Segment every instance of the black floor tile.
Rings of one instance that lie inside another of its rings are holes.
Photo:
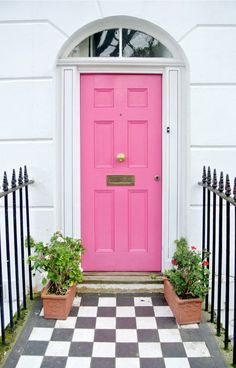
[[[26,355],[44,355],[48,345],[48,341],[28,341],[25,346],[23,354]]]
[[[165,299],[163,294],[157,294],[159,295],[152,296],[152,302],[153,306],[168,306],[168,305]]]
[[[159,342],[159,335],[157,330],[155,329],[139,329],[138,331],[137,329],[138,342]]]
[[[72,307],[72,308],[69,314],[69,317],[76,317],[78,314],[79,307]]]
[[[176,322],[175,318],[173,317],[156,317],[157,327],[159,329],[167,329],[178,328]]]
[[[83,295],[81,299],[81,304],[79,305],[84,306],[97,306],[98,304],[98,295],[90,294],[85,294],[87,295]]]
[[[77,319],[75,328],[81,328],[94,329],[96,324],[96,317],[78,317]]]
[[[138,357],[139,355],[138,344],[136,343],[116,343],[116,357]]]
[[[44,357],[40,368],[65,368],[66,366],[67,358],[65,357]],[[32,368],[34,368],[33,366]]]
[[[117,297],[117,306],[134,306],[134,300],[133,296],[131,296],[124,294],[118,294]]]
[[[189,363],[191,368],[220,368],[220,366],[216,366],[212,358],[208,357],[204,357],[202,358],[189,358]]]
[[[116,317],[116,308],[114,307],[98,307],[97,316],[100,317]]]
[[[116,328],[119,329],[136,329],[136,320],[133,316],[133,318],[125,317],[117,317],[116,320]]]
[[[135,313],[137,317],[141,317],[144,316],[149,317],[147,316],[153,317],[154,315],[154,310],[152,306],[148,307],[135,307]]]
[[[56,320],[52,319],[46,319],[43,317],[39,317],[37,321],[36,322],[35,327],[41,327],[50,328],[54,328],[56,323]]]
[[[163,355],[164,358],[171,357],[186,357],[186,353],[184,347],[182,343],[161,343],[161,347]]]
[[[72,341],[73,333],[74,333],[74,329],[58,328],[57,328],[53,330],[53,333],[51,339],[53,341]]]
[[[81,357],[90,357],[92,356],[93,344],[94,343],[88,342],[72,342],[70,348],[69,352],[69,356],[74,357],[78,356]]]
[[[97,342],[115,342],[116,338],[116,331],[111,329],[97,329],[99,330],[95,330],[95,334],[94,341]]]
[[[115,358],[92,358],[91,364],[91,368],[115,368]]]
[[[141,358],[140,361],[140,368],[165,368],[165,366],[164,359],[160,358]]]
[[[181,337],[184,342],[204,341],[204,338],[201,330],[199,329],[180,329],[180,331]]]

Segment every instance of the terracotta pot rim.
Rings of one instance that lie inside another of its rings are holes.
[[[43,289],[41,293],[41,298],[46,298],[53,299],[57,298],[58,299],[66,299],[69,293],[70,294],[74,288],[76,288],[76,285],[70,286],[67,291],[66,294],[62,295],[52,294],[50,294],[47,292],[49,287],[50,283],[46,285]]]

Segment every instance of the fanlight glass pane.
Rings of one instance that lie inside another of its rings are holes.
[[[145,33],[139,31],[128,29],[122,29],[122,56],[127,57],[169,57],[167,58],[173,57],[169,50],[161,43],[153,37]]]
[[[68,56],[71,57],[119,57],[119,29],[111,29],[109,30],[105,30],[94,34],[83,41],[72,50]]]

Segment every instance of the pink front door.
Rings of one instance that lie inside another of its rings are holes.
[[[81,78],[81,159],[82,239],[86,249],[83,259],[83,269],[89,271],[161,271],[161,244],[162,214],[161,191],[162,159],[162,79],[161,75],[90,74],[83,74]],[[117,159],[117,154],[124,154],[123,161]],[[116,178],[112,175],[124,175]]]

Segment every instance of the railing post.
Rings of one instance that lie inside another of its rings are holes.
[[[233,339],[233,365],[236,365],[236,206],[233,208],[235,209],[234,218],[234,255],[235,253],[234,260],[234,320]],[[234,187],[233,191],[234,197],[233,197],[236,204],[236,176],[234,179]]]
[[[20,230],[21,250],[21,258],[22,278],[22,284],[23,304],[23,308],[25,309],[27,308],[26,299],[26,292],[25,273],[25,263],[24,244],[24,230],[23,211],[23,197],[22,188],[20,188],[19,191],[19,202],[20,222]],[[19,170],[18,184],[21,185],[23,184],[23,180],[22,169],[21,166]]]
[[[209,255],[210,245],[210,215],[211,197],[211,193],[209,189],[207,191],[207,251]],[[211,171],[210,167],[208,167],[207,178],[207,186],[210,187],[211,185]],[[208,293],[205,298],[205,311],[208,311],[208,302],[209,298]],[[209,265],[207,267],[209,270]],[[208,260],[209,262],[209,258],[208,256]]]
[[[211,293],[211,316],[210,321],[214,323],[214,317],[215,311],[214,313],[215,299],[215,273],[216,245],[216,194],[217,193],[213,192],[213,200],[212,219],[212,253],[211,257],[212,261],[211,263],[212,269],[211,268],[212,272]],[[217,176],[216,171],[214,168],[213,177],[212,188],[215,189],[217,188]]]
[[[221,286],[222,280],[222,236],[223,216],[223,200],[221,196],[219,198],[219,238],[218,259],[218,290],[217,311],[217,336],[220,336],[221,332],[221,290],[222,284]],[[220,175],[219,186],[218,190],[222,193],[224,189],[224,183],[223,172],[221,172]]]
[[[18,250],[17,231],[17,224],[16,205],[16,193],[14,190],[12,193],[13,203],[12,201],[13,207],[13,226],[14,242],[14,246],[15,264],[15,268],[16,288],[16,293],[17,311],[17,318],[20,319],[20,299],[19,280],[19,276],[18,257]],[[13,169],[12,176],[11,187],[14,188],[16,187],[16,180],[15,169]]]
[[[28,185],[25,186],[25,196],[26,212],[26,216],[27,234],[27,242],[28,254],[28,258],[31,254],[30,233],[30,229],[29,210],[29,202],[28,189]],[[28,267],[29,273],[29,285],[30,295],[30,299],[33,300],[33,296],[32,279],[32,275],[31,262],[29,262],[29,269]],[[27,168],[28,167],[24,166],[24,183],[27,184],[29,181],[28,177]]]
[[[4,306],[3,289],[3,283],[2,266],[2,250],[1,237],[1,233],[0,236],[0,306],[1,324],[1,334],[2,344],[5,344],[5,327],[4,310]]]
[[[228,346],[229,338],[228,339],[229,332],[229,309],[230,287],[230,202],[226,200],[226,279],[225,300],[225,331],[224,348],[228,350]],[[229,177],[228,173],[226,176],[225,193],[226,196],[229,197],[231,193],[231,190]]]
[[[5,215],[5,225],[6,245],[7,266],[8,286],[9,310],[10,326],[12,329],[13,327],[13,312],[12,299],[12,295],[11,266],[10,244],[9,235],[9,228],[8,207],[8,195],[5,195],[4,199]],[[3,185],[3,191],[6,192],[8,191],[8,183],[7,176],[6,172],[4,172]]]
[[[202,222],[202,254],[204,254],[205,250],[205,217],[206,207],[205,209],[206,201],[206,189],[203,185],[203,205]],[[205,184],[206,182],[206,169],[204,165],[203,169],[202,180],[202,184]]]

